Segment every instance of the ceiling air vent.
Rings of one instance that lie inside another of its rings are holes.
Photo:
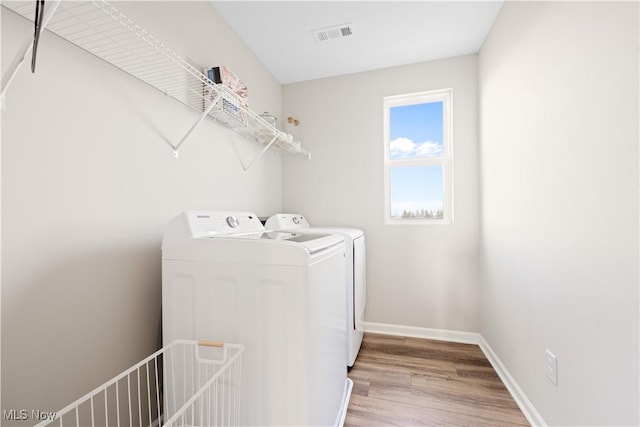
[[[349,36],[353,34],[353,28],[351,23],[347,23],[345,24],[337,25],[320,29],[312,30],[312,33],[316,42],[321,42],[333,39],[342,38]]]

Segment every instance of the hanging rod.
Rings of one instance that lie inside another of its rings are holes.
[[[4,110],[5,108],[5,100],[6,92],[12,81],[24,62],[27,56],[32,52],[34,39],[32,35],[29,35],[22,44],[1,80],[0,85],[0,108]],[[55,0],[45,4],[45,9],[43,12],[43,18],[40,32],[44,31],[50,20],[55,13],[60,3],[60,0]]]

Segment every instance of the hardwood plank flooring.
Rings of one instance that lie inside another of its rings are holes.
[[[480,349],[477,345],[373,334],[365,334],[361,350],[349,376],[355,382],[345,422],[345,426],[509,426],[529,426],[528,422]]]

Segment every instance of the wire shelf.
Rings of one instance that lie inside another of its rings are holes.
[[[279,130],[244,105],[240,99],[231,90],[208,79],[199,68],[189,63],[148,32],[104,0],[85,1],[61,1],[46,26],[47,30],[100,58],[202,114],[201,118],[173,149],[177,157],[178,149],[203,118],[208,117],[232,129],[243,136],[269,146],[276,146],[288,152],[309,156],[309,152],[289,135]],[[1,5],[33,21],[36,1],[3,1]]]

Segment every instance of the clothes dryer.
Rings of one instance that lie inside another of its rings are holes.
[[[347,365],[350,369],[355,362],[361,345],[364,334],[362,324],[364,318],[366,303],[366,283],[365,236],[363,231],[355,228],[339,227],[311,227],[305,217],[299,214],[281,213],[271,216],[265,223],[265,229],[270,230],[276,230],[293,231],[317,234],[339,234],[345,238],[347,259],[346,266],[347,300]]]
[[[241,397],[241,425],[341,425],[344,421],[352,385],[345,368],[346,346],[344,317],[346,313],[345,276],[345,245],[342,237],[335,235],[313,235],[296,232],[266,232],[256,215],[246,212],[189,211],[172,220],[165,232],[162,247],[163,338],[166,343],[178,339],[218,340],[244,345]]]

